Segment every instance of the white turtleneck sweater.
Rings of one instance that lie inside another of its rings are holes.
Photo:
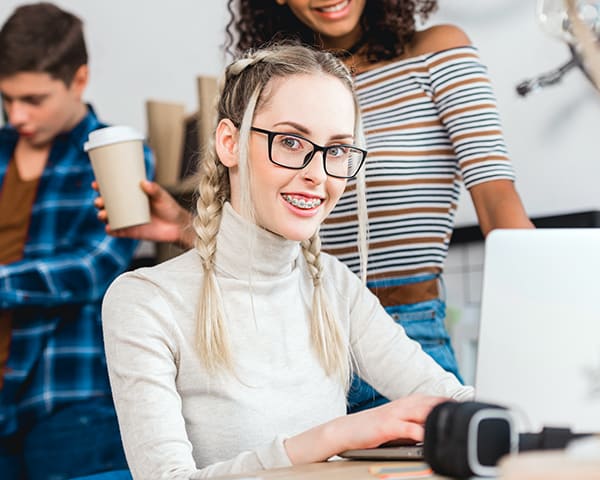
[[[122,274],[111,286],[104,299],[103,314],[104,337],[111,384],[128,463],[135,479],[191,479],[246,472],[291,465],[282,442],[288,437],[345,414],[345,393],[338,379],[326,376],[310,344],[309,314],[312,297],[312,282],[298,242],[286,240],[246,222],[226,203],[217,244],[216,269],[226,315],[226,329],[233,352],[237,377],[225,374],[209,376],[196,350],[196,317],[203,274],[198,254],[194,249],[160,265]],[[454,376],[443,371],[385,312],[377,300],[346,267],[330,255],[322,254],[324,288],[357,361],[361,376],[390,400],[416,392],[466,399],[472,397],[472,388],[459,385]]]

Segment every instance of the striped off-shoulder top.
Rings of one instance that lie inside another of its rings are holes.
[[[367,201],[369,228],[368,278],[372,280],[442,271],[453,229],[461,182],[468,188],[483,182],[501,179],[514,180],[514,173],[508,158],[495,99],[487,72],[474,47],[466,46],[423,55],[389,63],[359,74],[355,78],[369,154],[366,163]],[[359,269],[355,183],[350,180],[343,196],[320,231],[325,250],[335,255],[357,273]]]

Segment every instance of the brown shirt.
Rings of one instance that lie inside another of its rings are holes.
[[[3,184],[0,190],[0,264],[6,264],[18,261],[22,258],[31,216],[31,211],[35,198],[40,178],[25,181],[21,179],[14,159],[12,159],[8,166]],[[10,311],[4,310],[0,312],[0,389],[3,385],[4,369],[9,355],[12,317]]]

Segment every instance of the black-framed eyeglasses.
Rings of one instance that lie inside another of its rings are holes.
[[[268,135],[268,151],[270,161],[279,166],[291,169],[298,170],[305,168],[312,160],[316,152],[322,152],[324,169],[327,175],[337,178],[348,179],[357,175],[367,155],[367,151],[352,145],[342,144],[326,146],[321,146],[300,135],[291,133],[275,132],[251,126],[251,130]]]

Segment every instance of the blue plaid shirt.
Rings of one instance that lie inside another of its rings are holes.
[[[89,132],[106,126],[98,121],[93,109],[89,107],[88,114],[73,130],[56,138],[53,143],[46,167],[40,179],[22,260],[0,266],[0,310],[12,310],[13,326],[9,357],[0,396],[0,437],[12,434],[66,404],[92,397],[110,395],[110,391],[103,348],[100,312],[101,300],[110,282],[129,265],[137,242],[129,239],[118,239],[106,235],[93,203],[96,193],[89,187],[94,177],[88,155],[82,149]],[[18,133],[10,127],[0,128],[0,187],[18,139]],[[153,161],[149,149],[144,148],[148,178],[153,178]]]

